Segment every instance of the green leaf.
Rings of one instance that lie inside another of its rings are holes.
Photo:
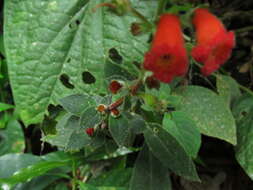
[[[99,113],[98,112],[95,107],[89,107],[85,109],[81,116],[80,121],[80,125],[82,129],[93,128],[101,122],[101,117]]]
[[[184,148],[188,155],[194,158],[196,158],[201,144],[201,136],[199,131],[196,126],[195,122],[184,113],[182,112],[172,112],[170,116],[170,114],[165,114],[163,120],[163,125],[164,129],[172,135]]]
[[[128,186],[129,181],[131,177],[132,169],[128,168],[123,168],[121,169],[114,169],[108,172],[105,172],[100,176],[96,178],[90,180],[89,183],[90,184],[95,186],[112,187],[124,187]]]
[[[1,103],[0,104],[0,112],[3,111],[14,108],[14,106],[9,104]]]
[[[145,128],[145,121],[138,115],[137,114],[123,113],[120,117],[116,118],[110,117],[109,120],[109,130],[112,136],[118,145],[119,146],[130,146],[132,143],[134,136],[134,134],[138,134],[142,132]]]
[[[86,94],[74,94],[76,95],[71,95],[61,99],[62,100],[59,100],[61,105],[62,105],[65,110],[77,116],[81,116],[81,114],[87,107],[95,105],[95,103],[94,99],[90,96]]]
[[[10,178],[0,179],[0,181],[5,183],[12,184],[16,184],[22,182],[24,182],[32,178],[43,175],[44,174],[50,170],[67,165],[70,163],[69,159],[66,163],[66,161],[41,161],[33,165],[26,168],[24,168],[20,170],[11,177]]]
[[[232,102],[237,98],[241,96],[241,94],[238,83],[231,77],[230,76],[222,75],[217,75],[217,82],[216,80],[217,85],[217,89],[220,96],[224,98],[225,102],[227,102],[229,106],[231,102]]]
[[[55,145],[62,148],[66,151],[74,151],[78,150],[82,148],[90,143],[90,138],[80,126],[79,123],[80,123],[79,118],[73,115],[67,114],[58,122],[56,127],[57,133],[56,135],[49,135],[42,138],[42,140],[46,141],[53,145]]]
[[[80,190],[127,190],[126,188],[120,187],[105,187],[101,186],[97,187],[87,184],[80,182],[79,181],[79,186]]]
[[[7,126],[4,130],[1,130],[0,137],[0,155],[2,155],[8,153],[20,153],[24,150],[25,146],[23,131],[21,126],[18,121],[12,118],[9,119]]]
[[[40,161],[41,159],[40,157],[29,154],[7,154],[5,155],[0,157],[0,180],[2,180],[4,178],[8,178],[14,175],[15,173],[16,172],[22,169],[32,165]]]
[[[30,167],[21,168],[15,172],[12,176],[3,178],[0,179],[1,182],[11,184],[16,184],[22,182],[24,182],[35,177],[41,176],[42,175],[51,170],[55,168],[58,168],[64,166],[71,165],[72,161],[72,157],[69,156],[62,152],[54,152],[42,157],[42,160],[39,161],[35,163],[31,163],[33,164],[28,166]]]
[[[198,86],[187,86],[189,87],[184,87],[177,90],[176,94],[182,96],[182,100],[178,106],[178,110],[184,112],[191,118],[195,121],[196,125],[203,134],[221,139],[233,144],[236,144],[236,130],[235,121],[231,112],[227,104],[223,99],[223,98],[217,95],[209,89]]]
[[[57,176],[49,175],[44,175],[46,176],[41,176],[37,177],[26,183],[21,183],[16,185],[13,189],[14,190],[43,190],[49,185],[61,177]]]
[[[237,136],[238,142],[236,147],[235,148],[235,152],[236,158],[239,163],[252,180],[253,180],[253,149],[253,116],[252,118],[253,112],[253,97],[251,96],[245,95],[240,98],[235,104],[233,108],[234,112],[238,119],[237,122]]]
[[[4,57],[5,55],[4,44],[3,35],[4,34],[0,34],[0,52]],[[0,61],[1,61],[1,60],[0,59]],[[0,64],[1,65],[1,62]],[[1,66],[0,67],[1,69]]]
[[[193,162],[184,149],[172,135],[171,135],[164,129],[159,125],[154,123],[150,123],[148,128],[147,129],[144,134],[145,139],[151,152],[161,161],[163,165],[170,169],[174,173],[187,179],[192,180],[198,181],[199,180],[194,163]]]
[[[141,62],[144,54],[147,50],[149,46],[147,42],[149,38],[149,34],[137,36],[133,36],[129,30],[132,22],[136,22],[137,18],[132,15],[125,15],[120,17],[103,7],[93,10],[97,5],[104,2],[104,0],[50,0],[46,1],[36,0],[10,0],[5,2],[5,22],[5,47],[12,89],[17,108],[20,113],[22,119],[26,125],[41,122],[49,104],[57,104],[59,99],[75,93],[91,92],[94,93],[106,93],[106,88],[104,82],[105,78],[104,73],[104,67],[109,50],[116,47],[119,53],[126,62],[136,61]],[[155,13],[155,1],[146,1],[132,0],[133,6],[150,19]]]
[[[172,189],[168,170],[161,163],[157,158],[153,156],[151,152],[148,149],[146,145],[139,154],[137,159],[135,163],[133,174],[131,180],[130,186],[130,190],[152,190],[157,189],[158,186],[160,190],[167,190]]]

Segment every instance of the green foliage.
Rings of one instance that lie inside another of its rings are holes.
[[[167,114],[165,114],[163,121],[163,125],[164,129],[177,139],[177,140],[184,148],[189,156],[196,158],[198,154],[198,151],[200,147],[201,143],[201,136],[199,131],[196,126],[195,122],[184,113],[182,112],[172,112],[171,115]]]
[[[145,138],[146,141],[150,150],[162,163],[162,164],[170,169],[178,175],[182,176],[187,179],[198,181],[199,180],[194,163],[193,162],[190,157],[184,149],[175,138],[159,125],[150,123],[147,129],[144,134]]]
[[[233,108],[233,111],[238,124],[237,127],[237,135],[238,143],[236,147],[235,148],[236,154],[236,158],[240,164],[249,176],[252,180],[253,178],[253,164],[252,166],[253,158],[253,151],[252,153],[253,145],[252,139],[253,137],[253,116],[252,118],[253,112],[253,97],[251,96],[246,95],[237,100]]]
[[[128,15],[120,17],[109,11],[105,8],[99,8],[94,11],[92,10],[103,0],[76,0],[72,1],[66,0],[52,0],[48,1],[32,0],[21,1],[15,0],[6,1],[5,10],[5,47],[10,70],[10,78],[17,108],[21,117],[26,124],[37,123],[41,122],[49,104],[57,104],[59,99],[71,94],[87,92],[105,93],[106,91],[104,84],[104,66],[110,49],[116,47],[119,53],[123,56],[125,61],[141,61],[144,53],[147,49],[148,34],[136,37],[131,34],[129,29],[132,22],[136,21],[135,17]],[[133,1],[135,7],[151,18],[154,13],[153,9],[148,8],[154,2],[145,2]],[[68,81],[74,89],[69,88],[63,83],[61,79],[64,74],[68,76]],[[22,8],[27,6],[27,10]]]
[[[178,89],[177,92],[178,95],[182,96],[182,100],[178,106],[178,110],[185,112],[189,116],[196,122],[196,125],[200,131],[202,133],[206,135],[219,138],[236,145],[236,127],[234,119],[232,114],[228,106],[224,100],[220,97],[210,90],[199,86],[186,86],[188,87]]]
[[[167,190],[171,189],[171,186],[168,173],[167,170],[156,157],[155,158],[149,150],[148,150],[147,146],[144,146],[142,150],[139,154],[136,162],[135,163],[134,171],[131,179],[130,190],[136,190],[143,189],[152,190],[157,188],[158,187],[162,190]]]
[[[169,85],[152,79],[152,73],[144,70],[142,63],[151,41],[159,15],[164,12],[180,14],[183,30],[192,31],[191,19],[194,8],[193,4],[176,1],[154,0],[108,0],[6,0],[4,11],[4,36],[0,33],[0,185],[0,189],[4,187],[13,190],[128,190],[157,190],[173,190],[172,175],[181,182],[185,180],[199,182],[200,178],[194,161],[200,160],[198,153],[201,145],[201,134],[220,139],[235,147],[235,155],[238,162],[249,176],[253,179],[253,145],[252,141],[253,135],[253,92],[240,84],[229,75],[213,74],[216,78],[216,84],[212,77],[204,79],[213,89],[203,85],[202,81],[195,81],[195,74],[199,76],[194,66],[190,66],[189,75],[174,79]],[[113,94],[108,90],[111,80],[117,80],[123,84],[118,94]],[[192,49],[194,36],[184,35],[188,51]],[[104,110],[97,109],[100,104],[104,104]],[[138,35],[134,34],[134,29],[140,30]],[[247,91],[246,96],[240,89]]]

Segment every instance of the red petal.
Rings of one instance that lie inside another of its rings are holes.
[[[214,71],[218,69],[220,65],[224,64],[229,58],[231,54],[232,50],[235,45],[235,37],[233,32],[227,32],[224,27],[222,23],[215,16],[210,13],[205,9],[197,9],[193,20],[196,30],[196,35],[198,44],[193,48],[191,53],[194,59],[198,62],[204,63],[204,66],[201,71],[205,75],[210,75]]]
[[[176,76],[184,75],[187,71],[188,65],[187,55],[186,51],[184,47],[184,42],[183,38],[179,19],[177,16],[170,14],[161,15],[154,38],[152,43],[152,47],[150,51],[146,53],[144,61],[144,68],[153,72],[153,76],[157,79],[163,82],[168,83]]]

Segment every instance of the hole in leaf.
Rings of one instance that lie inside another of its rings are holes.
[[[111,48],[109,51],[109,55],[110,59],[116,63],[121,63],[123,59],[122,57],[115,48]]]
[[[245,111],[244,110],[241,114],[244,116],[246,116],[248,113]]]
[[[67,74],[63,74],[60,76],[60,80],[63,85],[67,88],[72,89],[74,89],[74,85],[69,82],[69,80],[70,80],[68,75]]]
[[[83,72],[82,75],[82,79],[85,84],[91,84],[96,82],[96,80],[94,76],[89,72]]]
[[[75,21],[76,25],[79,25],[80,23],[80,21],[78,19]]]
[[[71,62],[71,58],[68,58],[67,61],[67,63]]]

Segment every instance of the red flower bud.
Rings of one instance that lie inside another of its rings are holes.
[[[184,45],[184,40],[182,34],[179,18],[175,15],[171,14],[163,14],[160,18],[152,44],[150,51],[146,53],[144,61],[144,68],[153,72],[153,76],[157,79],[163,82],[167,83],[171,82],[174,77],[183,75],[187,72],[188,64],[187,54]]]
[[[120,114],[119,110],[117,109],[112,109],[111,112],[111,116],[115,117],[115,118],[119,116]]]
[[[109,89],[110,90],[112,94],[117,94],[120,89],[121,89],[123,85],[119,82],[115,80],[113,80],[110,82]]]
[[[96,109],[98,112],[105,113],[107,109],[107,106],[103,104],[99,104]]]
[[[84,131],[86,131],[87,135],[92,136],[93,136],[94,132],[94,128],[88,128]]]
[[[232,49],[235,45],[235,37],[233,32],[227,31],[221,21],[217,17],[212,14],[206,9],[199,8],[195,10],[193,20],[193,24],[195,28],[196,32],[197,45],[193,49],[191,53],[193,57],[196,61],[204,64],[201,71],[205,76],[209,75],[216,70],[229,59]]]

